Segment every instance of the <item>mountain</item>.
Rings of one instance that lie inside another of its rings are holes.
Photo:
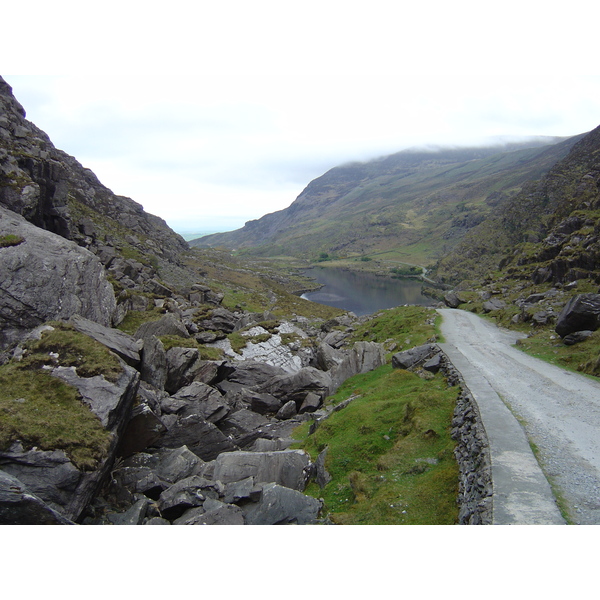
[[[496,273],[497,277],[517,279],[538,284],[559,284],[583,280],[600,283],[600,126],[588,134],[580,138],[564,158],[556,163],[540,181],[527,184],[521,192],[501,204],[496,211],[469,232],[455,249],[442,258],[436,266],[435,273],[442,282],[457,283],[462,280],[481,281]]]
[[[408,150],[365,163],[353,163],[336,167],[311,182],[288,208],[249,222],[237,231],[208,236],[189,242],[192,247],[220,246],[245,250],[249,253],[262,256],[291,255],[315,260],[321,253],[342,257],[355,257],[373,254],[420,264],[429,264],[454,247],[468,230],[479,224],[504,199],[517,192],[525,182],[541,177],[553,164],[566,155],[577,139],[541,138],[526,143],[480,148]]]
[[[144,211],[141,205],[128,198],[115,194],[101,183],[90,169],[85,168],[73,157],[55,147],[47,135],[27,119],[25,110],[13,95],[11,87],[0,77],[0,206],[20,215],[33,225],[72,241],[96,254],[107,267],[118,257],[140,263],[145,267],[144,273],[150,278],[172,278],[180,274],[181,254],[188,250],[187,243],[160,218]],[[130,269],[136,277],[143,270],[130,264]]]

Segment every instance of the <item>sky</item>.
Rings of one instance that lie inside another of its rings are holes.
[[[56,0],[3,7],[3,33],[0,39],[1,74],[27,112],[27,118],[44,130],[55,144],[94,171],[102,183],[116,193],[133,198],[180,233],[233,230],[247,221],[289,206],[312,179],[345,162],[369,159],[422,145],[461,146],[519,139],[537,135],[572,136],[600,126],[600,71],[597,64],[597,8],[588,1],[525,0],[497,2],[432,0],[428,2],[328,0],[293,2],[256,0],[143,2],[125,0],[90,3]]]

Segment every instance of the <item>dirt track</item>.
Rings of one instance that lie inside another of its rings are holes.
[[[443,321],[442,333],[447,343],[454,345],[487,381],[522,424],[530,442],[535,445],[538,460],[570,522],[578,524],[600,524],[600,383],[581,375],[564,370],[529,356],[513,347],[520,334],[498,328],[493,324],[469,312],[442,308]]]

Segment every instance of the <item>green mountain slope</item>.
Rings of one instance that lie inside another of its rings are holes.
[[[539,178],[554,164],[566,155],[576,139],[542,138],[527,144],[516,144],[500,147],[451,149],[424,151],[405,151],[366,163],[354,163],[336,167],[310,183],[290,207],[247,223],[243,228],[233,232],[208,236],[190,242],[191,246],[237,248],[261,256],[290,255],[313,259],[323,252],[340,257],[352,257],[386,253],[393,258],[411,263],[428,264],[451,250],[470,229],[482,222],[500,201],[517,192],[526,181]]]

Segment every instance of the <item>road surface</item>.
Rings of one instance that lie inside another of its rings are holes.
[[[469,312],[452,309],[440,309],[443,319],[441,330],[445,340],[445,347],[456,359],[456,365],[477,400],[476,387],[487,387],[494,390],[518,421],[529,442],[535,446],[537,460],[568,522],[578,524],[600,524],[600,383],[582,375],[564,370],[529,356],[513,346],[516,340],[523,335],[503,329]],[[497,429],[492,410],[489,422],[482,418],[489,438]],[[517,437],[518,433],[504,433],[496,431],[496,438],[501,442],[510,437]],[[536,481],[535,485],[541,490],[544,484]]]

